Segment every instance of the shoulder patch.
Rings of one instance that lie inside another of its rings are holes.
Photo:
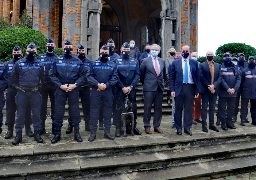
[[[62,60],[59,60],[59,63],[62,63]]]
[[[221,68],[222,71],[227,71],[227,68]]]
[[[251,71],[246,71],[245,74],[247,75],[251,74]]]

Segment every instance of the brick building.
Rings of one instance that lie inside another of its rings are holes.
[[[197,51],[197,18],[198,0],[0,0],[0,16],[8,19],[16,23],[22,10],[27,9],[29,14],[33,19],[33,28],[38,30],[48,37],[53,37],[58,47],[61,47],[64,41],[68,39],[72,41],[75,49],[79,43],[83,44],[87,50],[88,57],[92,59],[97,59],[99,52],[99,47],[107,42],[110,37],[114,39],[116,43],[116,51],[118,52],[123,42],[133,39],[136,41],[136,44],[142,52],[146,43],[156,43],[161,45],[162,49],[162,57],[166,57],[166,51],[173,46],[176,50],[180,50],[181,46],[186,44],[190,45],[192,51]]]

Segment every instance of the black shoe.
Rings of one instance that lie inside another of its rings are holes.
[[[188,135],[192,136],[192,132],[189,130],[184,129],[184,133],[188,134]]]
[[[217,117],[216,125],[219,126],[220,124],[220,118]]]
[[[235,116],[232,118],[232,122],[236,122],[237,120],[237,116]]]
[[[177,129],[177,135],[182,135],[182,130],[181,129]]]
[[[85,122],[85,131],[90,131],[89,123]]]
[[[21,130],[17,132],[14,140],[12,143],[14,145],[16,145],[22,142],[22,130]]]
[[[197,122],[194,120],[192,120],[192,124],[197,125]]]
[[[234,122],[228,122],[227,125],[228,128],[232,129],[236,129],[236,128],[233,123]]]
[[[209,128],[210,129],[214,131],[219,132],[219,128],[218,130],[214,125],[210,125]]]
[[[104,130],[103,123],[103,119],[99,119],[99,130]]]
[[[55,132],[55,135],[51,141],[51,143],[55,144],[56,143],[59,141],[60,141],[61,137],[61,132],[62,131],[58,130],[53,131]]]
[[[109,131],[105,131],[104,136],[104,138],[106,138],[110,140],[114,140],[115,138],[115,137],[111,135]]]
[[[92,132],[88,140],[90,142],[94,141],[96,138],[96,132]]]
[[[137,135],[141,135],[141,133],[135,126],[134,130],[134,134]]]
[[[4,137],[5,139],[9,139],[13,137],[13,129],[14,125],[8,125],[8,130]]]
[[[226,123],[221,123],[221,128],[226,131],[228,130]]]
[[[208,130],[206,126],[202,126],[202,131],[208,133]]]
[[[74,132],[74,140],[76,140],[78,142],[82,142],[83,140],[81,137],[80,132],[79,134],[79,129],[75,129]]]
[[[121,135],[121,130],[118,128],[116,128],[115,136],[118,137],[122,136]]]
[[[34,133],[32,131],[30,126],[28,125],[25,126],[25,131],[27,136],[32,137],[34,136]]]
[[[249,123],[250,122],[248,118],[246,118],[245,121],[245,123]]]
[[[38,142],[39,143],[43,143],[43,140],[40,136],[41,130],[36,130],[34,134],[34,140]]]
[[[69,122],[68,127],[66,131],[66,134],[71,134],[73,132],[73,128],[71,124]]]
[[[239,125],[244,126],[245,126],[246,120],[245,119],[241,119],[241,124]]]
[[[194,120],[198,123],[202,123],[202,120],[200,119],[196,119]]]

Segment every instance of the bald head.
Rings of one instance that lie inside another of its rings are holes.
[[[198,58],[198,56],[197,52],[192,52],[191,57],[192,58]]]
[[[185,46],[182,46],[181,52],[190,52],[190,47],[187,45],[183,45]]]
[[[208,51],[206,54],[206,58],[208,56],[214,56],[214,53],[212,51]]]

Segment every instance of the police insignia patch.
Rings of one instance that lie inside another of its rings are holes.
[[[61,59],[60,61],[59,59],[59,63],[62,63]]]
[[[99,63],[96,63],[96,65],[99,65]]]
[[[41,61],[44,61],[44,59],[41,59]]]
[[[23,66],[26,64],[22,63],[19,65]]]
[[[247,74],[247,75],[252,73],[250,72],[252,71],[248,71],[244,73]]]

